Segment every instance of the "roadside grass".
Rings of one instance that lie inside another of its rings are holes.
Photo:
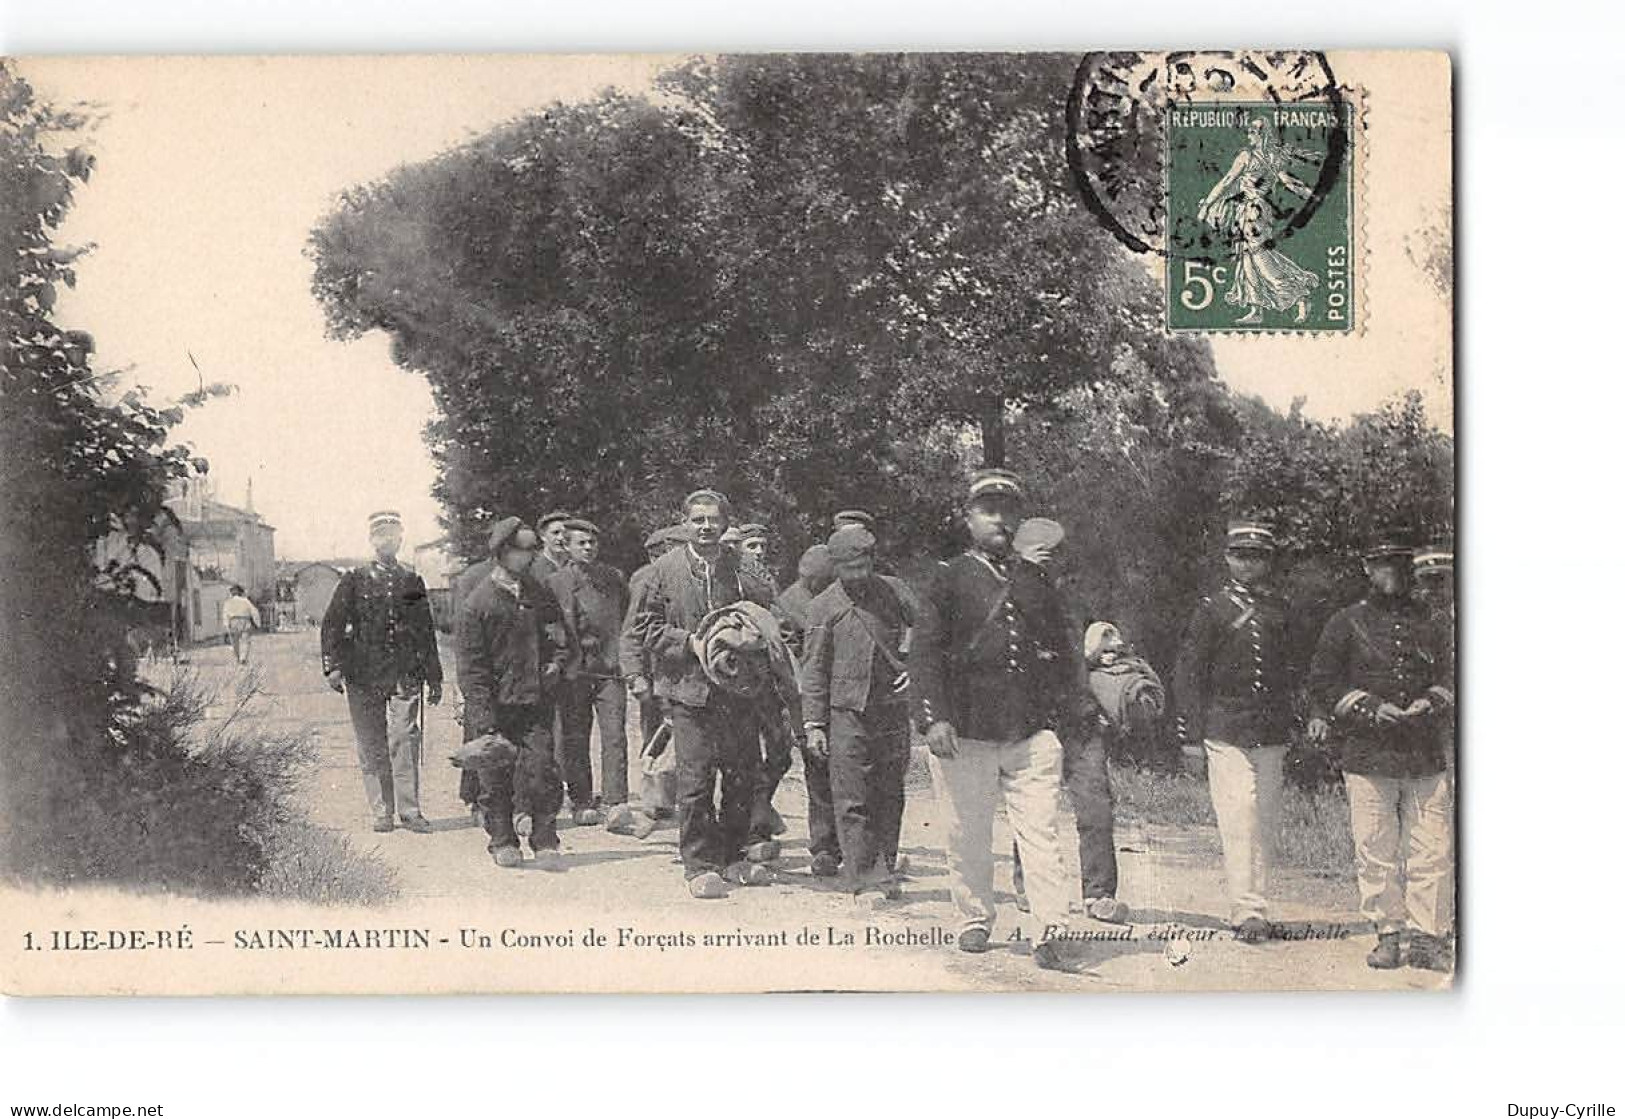
[[[271,837],[267,854],[267,865],[256,890],[261,895],[322,905],[379,905],[395,899],[400,891],[396,871],[374,852],[358,852],[344,834],[296,819],[279,828]]]
[[[1342,879],[1353,873],[1353,851],[1346,796],[1340,783],[1303,788],[1288,780],[1283,790],[1277,853],[1281,865],[1297,868],[1318,876]],[[1167,772],[1113,764],[1112,781],[1118,820],[1175,827],[1217,826],[1205,778],[1182,772]]]
[[[264,682],[252,667],[219,684],[206,682],[196,670],[178,666],[154,674],[153,691],[124,735],[132,748],[122,781],[108,790],[83,818],[86,835],[75,837],[108,864],[98,876],[204,895],[256,895],[321,904],[376,904],[390,900],[399,892],[393,869],[377,856],[356,851],[345,836],[311,824],[298,796],[317,759],[315,730],[306,724],[284,725],[258,715]]]

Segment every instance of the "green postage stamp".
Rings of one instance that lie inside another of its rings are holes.
[[[1171,331],[1335,333],[1352,332],[1361,295],[1353,234],[1351,111],[1348,102],[1324,100],[1286,104],[1267,102],[1186,102],[1166,109],[1165,199],[1167,226],[1167,326]]]

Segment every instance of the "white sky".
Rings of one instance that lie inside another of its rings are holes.
[[[240,504],[252,476],[255,505],[276,528],[279,557],[311,558],[365,551],[365,516],[376,508],[397,507],[406,518],[409,546],[438,536],[431,464],[420,434],[434,407],[425,379],[394,367],[382,334],[343,344],[325,338],[321,313],[310,293],[306,238],[339,191],[432,155],[525,111],[609,85],[641,89],[671,57],[397,56],[357,61],[331,58],[31,59],[21,67],[43,97],[57,103],[96,101],[108,115],[89,138],[99,163],[62,234],[66,243],[96,242],[98,249],[81,263],[78,291],[63,293],[58,321],[96,335],[100,368],[134,365],[133,378],[170,400],[198,383],[186,353],[194,354],[206,379],[233,382],[241,391],[192,414],[180,434],[211,461],[220,498]],[[1384,355],[1413,354],[1412,360],[1370,362],[1371,349],[1333,340],[1220,339],[1214,344],[1225,380],[1283,407],[1300,392],[1313,415],[1331,419],[1369,408],[1407,384],[1426,389],[1437,417],[1448,426],[1450,394],[1435,348],[1395,346],[1403,336],[1448,336],[1449,317],[1414,276],[1394,276],[1369,326],[1391,336]],[[1372,236],[1391,237],[1444,198],[1404,197],[1383,203],[1391,227]],[[1448,138],[1416,135],[1382,149],[1394,158],[1448,158]]]

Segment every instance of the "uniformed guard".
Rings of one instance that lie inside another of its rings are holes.
[[[395,511],[379,511],[369,517],[369,538],[375,554],[374,561],[346,572],[335,588],[321,625],[322,667],[329,686],[347,696],[365,792],[372,815],[374,832],[391,832],[398,812],[401,825],[414,832],[432,831],[419,806],[419,772],[422,740],[421,711],[425,686],[431,706],[442,698],[442,671],[428,596],[423,579],[396,559],[403,541],[402,519]]]
[[[841,856],[832,800],[827,756],[812,754],[802,747],[803,774],[808,800],[808,847],[811,858],[811,873],[817,877],[832,877],[839,873]],[[798,562],[798,578],[777,597],[773,609],[789,646],[798,659],[804,656],[808,606],[835,578],[827,544],[819,543],[807,548]]]
[[[497,733],[519,748],[515,763],[479,768],[481,817],[488,836],[488,849],[498,867],[515,868],[523,862],[516,822],[515,786],[527,788],[532,824],[528,838],[537,865],[550,870],[563,869],[555,821],[563,799],[551,738],[554,695],[566,651],[553,640],[562,623],[555,597],[529,576],[538,544],[537,535],[516,517],[507,517],[493,526],[488,542],[493,562],[488,579],[472,589],[461,605],[456,625],[458,679],[464,699],[464,727],[474,738]]]
[[[1416,597],[1431,609],[1447,627],[1453,630],[1455,619],[1455,575],[1454,554],[1448,547],[1434,546],[1418,552],[1413,560],[1413,579]]]
[[[608,821],[618,833],[630,830],[636,823],[630,818],[626,726],[626,690],[620,671],[619,640],[628,600],[627,582],[619,570],[598,560],[599,529],[592,521],[576,518],[566,521],[568,564],[548,580],[562,608],[571,647],[559,693],[563,775],[576,826],[589,826]],[[598,729],[602,788],[595,795],[590,744],[595,721]]]
[[[831,788],[839,851],[846,870],[848,888],[856,895],[872,890],[888,900],[902,896],[894,871],[904,803],[904,780],[910,756],[907,655],[909,634],[916,620],[913,597],[899,580],[873,573],[874,536],[862,526],[848,526],[832,534],[827,551],[838,578],[809,604],[800,682],[809,756],[824,759]]]
[[[1427,607],[1412,596],[1412,549],[1397,535],[1378,540],[1363,556],[1370,587],[1365,597],[1333,615],[1322,632],[1311,665],[1309,683],[1312,702],[1311,741],[1332,743],[1337,749],[1348,795],[1362,914],[1374,922],[1379,938],[1366,963],[1379,970],[1408,965],[1442,972],[1451,966],[1448,938],[1453,918],[1453,796],[1438,725],[1454,706],[1454,674],[1451,636]]]
[[[1101,718],[1082,737],[1064,736],[1063,781],[1076,818],[1083,911],[1092,918],[1113,923],[1126,923],[1131,912],[1117,897],[1118,873],[1114,835],[1114,809],[1107,755],[1107,738],[1111,725]],[[1017,556],[1049,577],[1049,567],[1066,538],[1063,526],[1050,518],[1034,517],[1022,521],[1012,541]],[[1013,882],[1019,907],[1026,907],[1025,876],[1018,850],[1012,847]],[[1083,647],[1088,672],[1088,629]],[[1080,624],[1087,626],[1091,619],[1080,618]]]
[[[994,917],[992,830],[995,809],[1002,800],[1024,862],[1029,897],[1038,928],[1034,958],[1041,968],[1065,968],[1067,955],[1056,935],[1065,932],[1071,893],[1058,840],[1063,749],[1057,732],[1080,733],[1096,716],[1082,692],[1061,601],[1051,584],[1031,565],[1016,561],[1011,547],[1022,500],[1021,482],[1006,470],[982,470],[973,477],[963,512],[972,547],[939,567],[921,614],[908,662],[915,719],[927,740],[936,803],[944,826],[952,897],[961,919],[958,947],[970,953],[988,949]]]
[[[1202,751],[1219,830],[1231,907],[1230,918],[1240,941],[1259,944],[1274,933],[1267,915],[1270,876],[1278,832],[1283,766],[1293,728],[1293,672],[1289,663],[1288,611],[1270,583],[1277,542],[1272,526],[1256,520],[1240,519],[1229,522],[1224,558],[1230,575],[1222,588],[1200,601],[1187,627],[1174,672],[1174,699],[1179,736],[1187,750]]]

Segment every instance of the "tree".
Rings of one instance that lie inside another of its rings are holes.
[[[1048,408],[1071,387],[1112,379],[1125,348],[1159,381],[1206,382],[1213,374],[1206,348],[1161,338],[1151,279],[1075,205],[1063,162],[1063,104],[1071,69],[1061,56],[743,56],[685,64],[663,77],[660,103],[619,95],[552,109],[346,196],[312,235],[316,291],[339,338],[380,327],[393,335],[397,360],[429,377],[444,416],[429,431],[452,529],[470,554],[490,516],[558,504],[588,508],[608,524],[623,556],[650,525],[667,519],[687,484],[714,483],[780,528],[790,551],[821,533],[833,508],[860,503],[885,516],[893,538],[934,543],[957,494],[945,482],[973,461],[1003,462],[1006,426],[1017,411]]]

